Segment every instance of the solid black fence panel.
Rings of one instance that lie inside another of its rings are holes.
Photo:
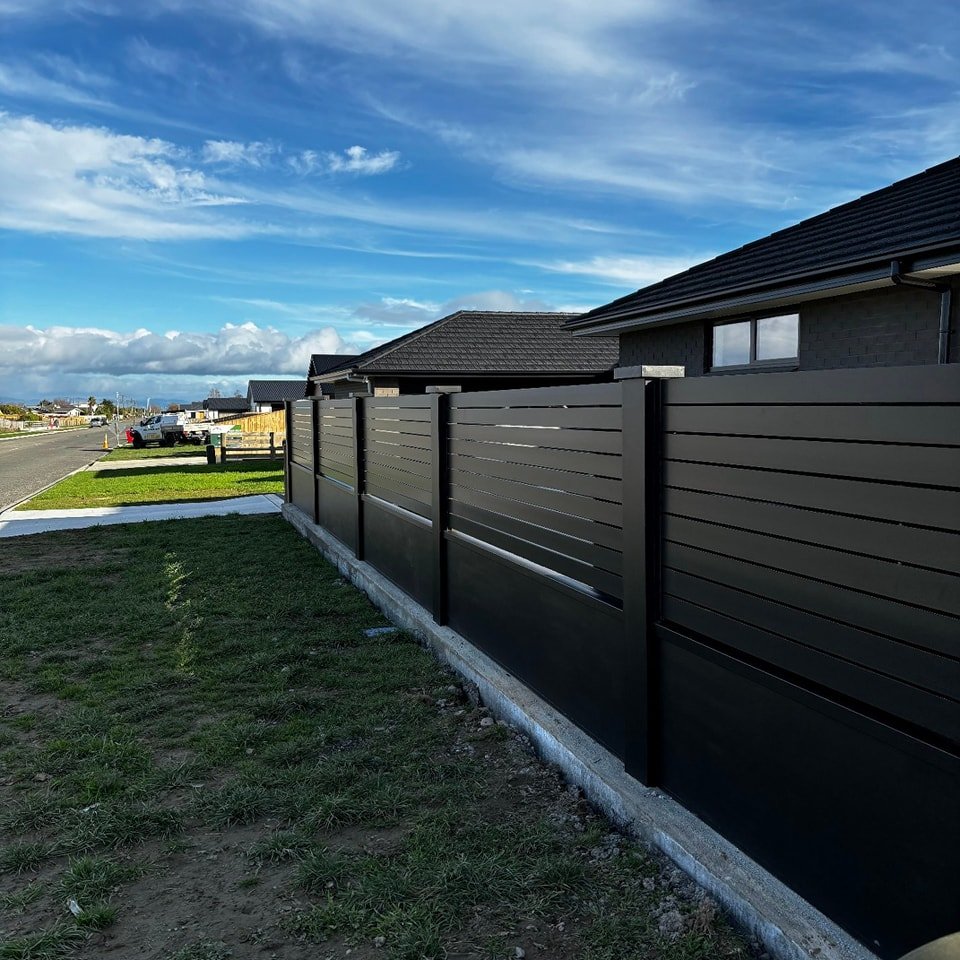
[[[708,378],[670,382],[665,386],[663,428],[663,622],[660,675],[662,785],[884,956],[895,956],[960,925],[952,866],[960,855],[957,818],[943,831],[944,796],[960,797],[960,366]],[[902,898],[903,889],[926,890],[924,897]]]
[[[434,608],[434,571],[432,538],[433,486],[432,416],[431,397],[423,395],[393,397],[373,397],[364,399],[363,448],[365,474],[363,506],[364,512],[363,546],[365,559],[429,610]]]
[[[309,516],[314,517],[314,453],[313,400],[301,400],[290,403],[288,407],[287,457],[288,461],[287,498],[296,506]]]
[[[321,400],[317,410],[317,430],[318,458],[316,476],[316,494],[318,522],[356,554],[359,548],[358,531],[358,460],[356,455],[354,414],[355,400],[351,398],[340,400]]]
[[[623,749],[623,647],[621,599],[623,595],[622,421],[620,385],[604,385],[453,394],[448,398],[446,533],[449,623],[505,666],[619,755]]]

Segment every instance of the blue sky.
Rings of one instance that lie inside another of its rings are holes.
[[[248,376],[302,376],[311,352],[363,350],[459,307],[586,310],[733,247],[960,153],[960,14],[955,2],[913,4],[696,0],[403,0],[0,0],[0,397],[103,394],[189,399],[245,386]]]

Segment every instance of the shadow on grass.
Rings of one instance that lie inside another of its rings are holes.
[[[211,464],[165,464],[161,466],[124,468],[123,470],[99,470],[94,466],[90,472],[96,475],[98,480],[149,477],[159,478],[173,474],[187,476],[240,474],[254,472],[264,472],[271,469],[268,461],[254,461],[209,465]],[[275,472],[282,476],[282,463],[276,462]]]

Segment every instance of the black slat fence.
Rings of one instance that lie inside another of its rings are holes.
[[[945,366],[738,376],[295,403],[288,406],[288,499],[434,614],[511,671],[619,757],[634,776],[671,794],[886,958],[959,928],[960,796],[960,365]]]

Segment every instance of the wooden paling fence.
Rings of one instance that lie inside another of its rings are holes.
[[[221,417],[216,422],[221,424],[226,423],[237,426],[244,432],[265,434],[273,432],[278,443],[285,437],[286,429],[286,416],[283,410],[267,413],[250,413],[227,417]]]
[[[960,859],[960,408],[960,365],[698,378],[472,393],[293,402],[287,408],[287,500],[460,634],[507,668],[620,758],[637,780],[671,794],[876,951],[889,958],[960,927],[955,865]]]

